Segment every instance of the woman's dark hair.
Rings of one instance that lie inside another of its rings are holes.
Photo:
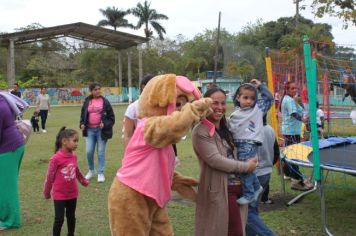
[[[249,90],[255,92],[256,100],[257,98],[257,90],[255,86],[251,83],[243,83],[245,84],[241,84],[235,92],[232,98],[233,102],[235,106],[240,106],[240,105],[236,98],[237,98],[238,94],[239,96],[243,90]]]
[[[55,146],[55,153],[61,148],[62,142],[63,139],[67,139],[72,137],[76,134],[78,134],[77,131],[76,131],[72,129],[66,129],[66,128],[64,125],[59,131],[56,137]]]
[[[279,104],[279,111],[281,111],[281,106],[284,98],[287,94],[287,90],[289,90],[291,85],[292,84],[296,82],[292,81],[287,81],[284,86],[284,90],[283,95]]]
[[[233,138],[231,133],[228,128],[226,118],[224,114],[222,118],[220,121],[220,128],[216,130],[220,137],[226,141],[232,150],[234,149]],[[214,87],[206,91],[203,97],[211,97],[211,95],[217,92],[220,92],[224,94],[226,98],[226,92],[220,88],[218,87]]]
[[[142,94],[143,89],[150,80],[156,76],[153,74],[146,74],[143,78],[140,83],[140,91]]]
[[[91,93],[92,89],[93,91],[95,87],[101,87],[101,86],[98,82],[94,82],[90,84],[89,85],[89,90]]]
[[[101,87],[101,84],[97,82],[91,82],[93,83],[89,84],[89,90],[90,92],[94,90],[96,86],[97,87]],[[89,98],[92,99],[93,97],[92,93],[91,95],[90,93]]]

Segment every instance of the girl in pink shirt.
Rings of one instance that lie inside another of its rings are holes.
[[[64,221],[64,213],[66,212],[68,231],[68,235],[74,235],[75,227],[75,213],[78,194],[78,188],[76,180],[78,179],[81,184],[86,187],[90,183],[84,177],[80,171],[77,164],[77,157],[74,151],[77,148],[79,139],[77,131],[63,127],[62,127],[57,135],[55,145],[55,153],[50,160],[43,192],[46,199],[50,199],[52,194],[52,199],[54,200],[55,218],[53,228],[53,235],[60,235],[62,225]]]

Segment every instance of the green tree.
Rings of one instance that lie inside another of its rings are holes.
[[[150,3],[149,3],[145,0],[143,5],[139,2],[136,7],[131,10],[131,12],[134,16],[138,17],[138,22],[136,28],[139,29],[143,26],[144,26],[144,31],[146,38],[150,38],[153,36],[153,32],[150,27],[150,24],[154,30],[158,34],[159,38],[159,39],[163,40],[164,39],[163,34],[167,33],[166,32],[165,28],[157,21],[162,20],[168,20],[168,18],[166,15],[158,13],[155,9],[151,9],[150,7]]]
[[[203,57],[197,57],[195,58],[191,58],[187,60],[185,68],[189,71],[191,71],[194,77],[199,77],[201,71],[200,70],[200,69],[208,64],[207,60]]]
[[[237,73],[244,82],[248,82],[252,79],[254,78],[255,67],[247,60],[243,59],[243,60],[237,63]]]
[[[104,10],[105,9],[99,9],[99,10],[103,15],[106,19],[104,19],[98,22],[98,26],[109,26],[113,27],[115,31],[119,27],[134,28],[134,26],[128,22],[128,20],[124,18],[129,14],[130,14],[130,10],[119,10],[118,8],[114,7],[108,7]]]
[[[325,15],[335,16],[343,20],[344,22],[344,27],[347,28],[349,24],[353,24],[355,27],[356,23],[356,17],[355,0],[313,0],[312,5],[314,12],[313,12],[317,17],[321,18]]]
[[[78,79],[86,83],[94,81],[98,81],[104,86],[114,86],[115,74],[115,69],[117,61],[117,53],[114,49],[110,48],[99,48],[97,49],[88,49],[77,55],[76,54],[76,59],[79,66],[77,67],[79,68],[75,73]]]

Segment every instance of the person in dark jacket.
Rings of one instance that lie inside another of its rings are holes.
[[[11,95],[12,94],[20,98],[21,98],[21,93],[19,89],[19,84],[18,83],[14,83],[13,90],[11,91]]]
[[[86,153],[88,164],[89,171],[85,177],[88,181],[93,177],[95,173],[94,162],[94,152],[97,144],[98,162],[98,182],[104,182],[105,180],[104,172],[106,143],[108,139],[111,139],[113,135],[113,126],[115,122],[115,116],[112,107],[110,103],[105,97],[101,96],[101,87],[99,83],[95,82],[89,85],[90,94],[85,100],[81,110],[80,127],[83,132],[83,136],[86,137]]]

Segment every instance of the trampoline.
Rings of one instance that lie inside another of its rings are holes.
[[[356,137],[348,137],[346,138],[334,137],[327,139],[319,140],[320,163],[320,167],[325,170],[329,170],[352,174],[356,174]],[[285,160],[291,163],[306,167],[313,167],[313,163],[311,142],[309,141],[298,144],[290,145],[283,151]]]
[[[326,216],[325,199],[324,188],[323,171],[332,171],[355,175],[356,175],[356,137],[349,137],[345,138],[337,137],[323,139],[318,141],[319,146],[320,164],[321,181],[314,181],[314,186],[312,189],[302,193],[286,203],[289,206],[308,194],[317,190],[319,186],[320,192],[320,199],[322,214],[322,219],[324,230],[328,235],[332,235],[327,227],[326,220]],[[310,141],[288,146],[282,151],[282,159],[287,162],[290,163],[305,167],[313,168],[312,145]],[[285,185],[282,174],[281,176],[283,189],[284,194],[285,196]]]
[[[341,119],[345,119],[350,118],[350,113],[330,113],[330,118]]]

